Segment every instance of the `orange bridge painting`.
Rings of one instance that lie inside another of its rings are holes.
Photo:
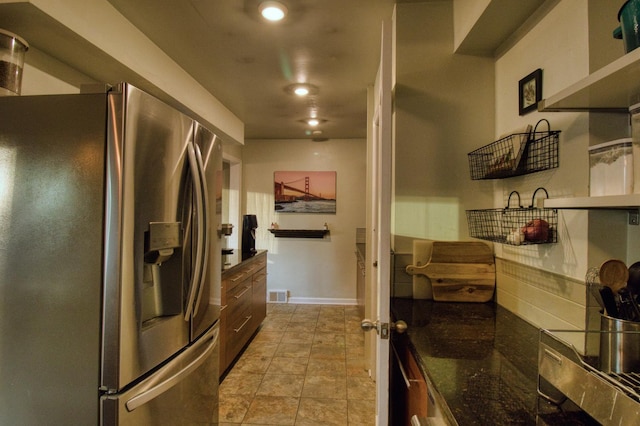
[[[280,213],[311,213],[336,214],[336,172],[316,171],[276,171],[274,174],[274,196],[275,210]]]

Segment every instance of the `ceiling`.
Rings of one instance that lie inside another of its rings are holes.
[[[394,0],[279,0],[288,7],[289,15],[280,23],[268,23],[259,16],[258,5],[263,0],[174,0],[170,1],[144,0],[107,0],[122,14],[245,123],[245,139],[366,138],[367,87],[374,83],[379,61],[382,19],[391,17]],[[318,93],[300,99],[284,90],[289,84],[302,82],[318,86]],[[325,121],[314,129],[322,131],[320,135],[309,134],[314,128],[303,122],[315,110],[318,118]]]

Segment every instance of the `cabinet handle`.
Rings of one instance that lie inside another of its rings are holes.
[[[411,382],[407,375],[401,360],[395,348],[395,347],[392,346],[393,351],[396,359],[398,363],[398,366],[400,370],[404,380],[405,384],[408,389],[411,388]]]
[[[248,315],[250,316],[247,316],[244,322],[236,329],[234,329],[234,332],[238,333],[249,321],[252,317],[252,315]]]
[[[226,309],[228,305],[224,305],[223,306],[222,305],[220,309],[221,313],[224,309]]]
[[[247,291],[251,289],[251,287],[250,286],[246,286],[243,291],[239,294],[234,296],[236,300],[242,297]]]
[[[233,282],[235,282],[237,281],[245,275],[244,272],[239,274],[238,274],[235,276],[229,279]]]

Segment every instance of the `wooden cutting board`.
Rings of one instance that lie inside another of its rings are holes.
[[[433,300],[437,301],[466,302],[486,302],[492,299],[495,288],[495,266],[492,248],[483,242],[463,241],[446,242],[442,241],[426,241],[426,245],[430,248],[430,256],[428,262],[406,266],[406,272],[412,275],[425,275],[430,281]]]

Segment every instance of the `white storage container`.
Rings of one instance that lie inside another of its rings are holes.
[[[622,195],[633,193],[634,189],[633,155],[632,138],[626,138],[607,142],[589,147],[590,169],[590,196]]]

